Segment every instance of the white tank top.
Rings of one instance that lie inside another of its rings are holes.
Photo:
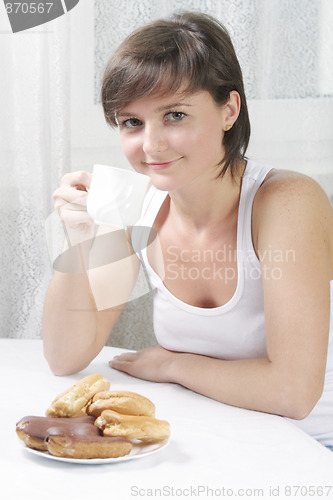
[[[238,279],[235,293],[229,301],[220,307],[210,308],[201,308],[184,303],[172,294],[165,286],[162,280],[151,267],[147,259],[146,242],[138,241],[133,231],[133,247],[143,249],[138,253],[146,269],[151,285],[154,290],[154,332],[159,345],[173,351],[194,353],[227,360],[266,357],[266,343],[264,309],[261,267],[253,247],[251,226],[253,201],[258,190],[271,168],[248,161],[242,180],[237,227],[237,263]],[[291,420],[310,434],[327,444],[333,445],[333,327],[331,313],[330,340],[324,394],[314,409],[306,419],[299,421]],[[160,209],[168,193],[151,187],[146,196],[141,217],[136,226],[152,227]],[[331,312],[332,308],[333,285],[331,281]],[[219,273],[219,268],[215,268],[215,272]]]

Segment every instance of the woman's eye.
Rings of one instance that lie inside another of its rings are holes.
[[[166,115],[169,120],[174,121],[179,121],[183,119],[185,115],[185,113],[177,111],[172,111],[174,112],[170,112]]]
[[[131,118],[122,122],[122,126],[126,128],[133,128],[141,125],[142,123],[139,119],[135,118]]]

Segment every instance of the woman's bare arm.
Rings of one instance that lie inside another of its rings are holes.
[[[46,295],[43,314],[42,331],[45,356],[53,372],[59,375],[74,373],[85,368],[104,346],[136,281],[139,266],[138,261],[129,244],[127,233],[123,231],[114,231],[109,228],[100,228],[98,234],[94,236],[94,225],[86,210],[87,189],[90,184],[90,174],[82,172],[65,175],[61,187],[54,193],[55,207],[62,219],[67,237],[67,244],[57,263],[57,269],[51,281]]]

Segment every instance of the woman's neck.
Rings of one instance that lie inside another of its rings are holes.
[[[169,215],[174,222],[184,231],[199,234],[213,233],[221,230],[221,226],[225,227],[234,222],[238,212],[238,208],[242,177],[245,167],[245,165],[237,171],[241,172],[234,179],[228,170],[222,179],[211,178],[207,181],[199,178],[187,186],[169,193],[171,201]]]

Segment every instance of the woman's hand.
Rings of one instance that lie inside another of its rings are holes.
[[[62,179],[60,187],[53,193],[54,207],[58,213],[63,223],[69,245],[74,246],[93,237],[94,233],[94,225],[93,221],[87,212],[87,191],[90,186],[91,180],[91,173],[83,171],[80,171],[72,173],[66,174]]]
[[[154,382],[172,382],[170,374],[170,367],[173,359],[180,354],[165,349],[159,346],[148,348],[137,352],[125,353],[114,357],[108,364],[113,368],[125,372],[132,376]]]

